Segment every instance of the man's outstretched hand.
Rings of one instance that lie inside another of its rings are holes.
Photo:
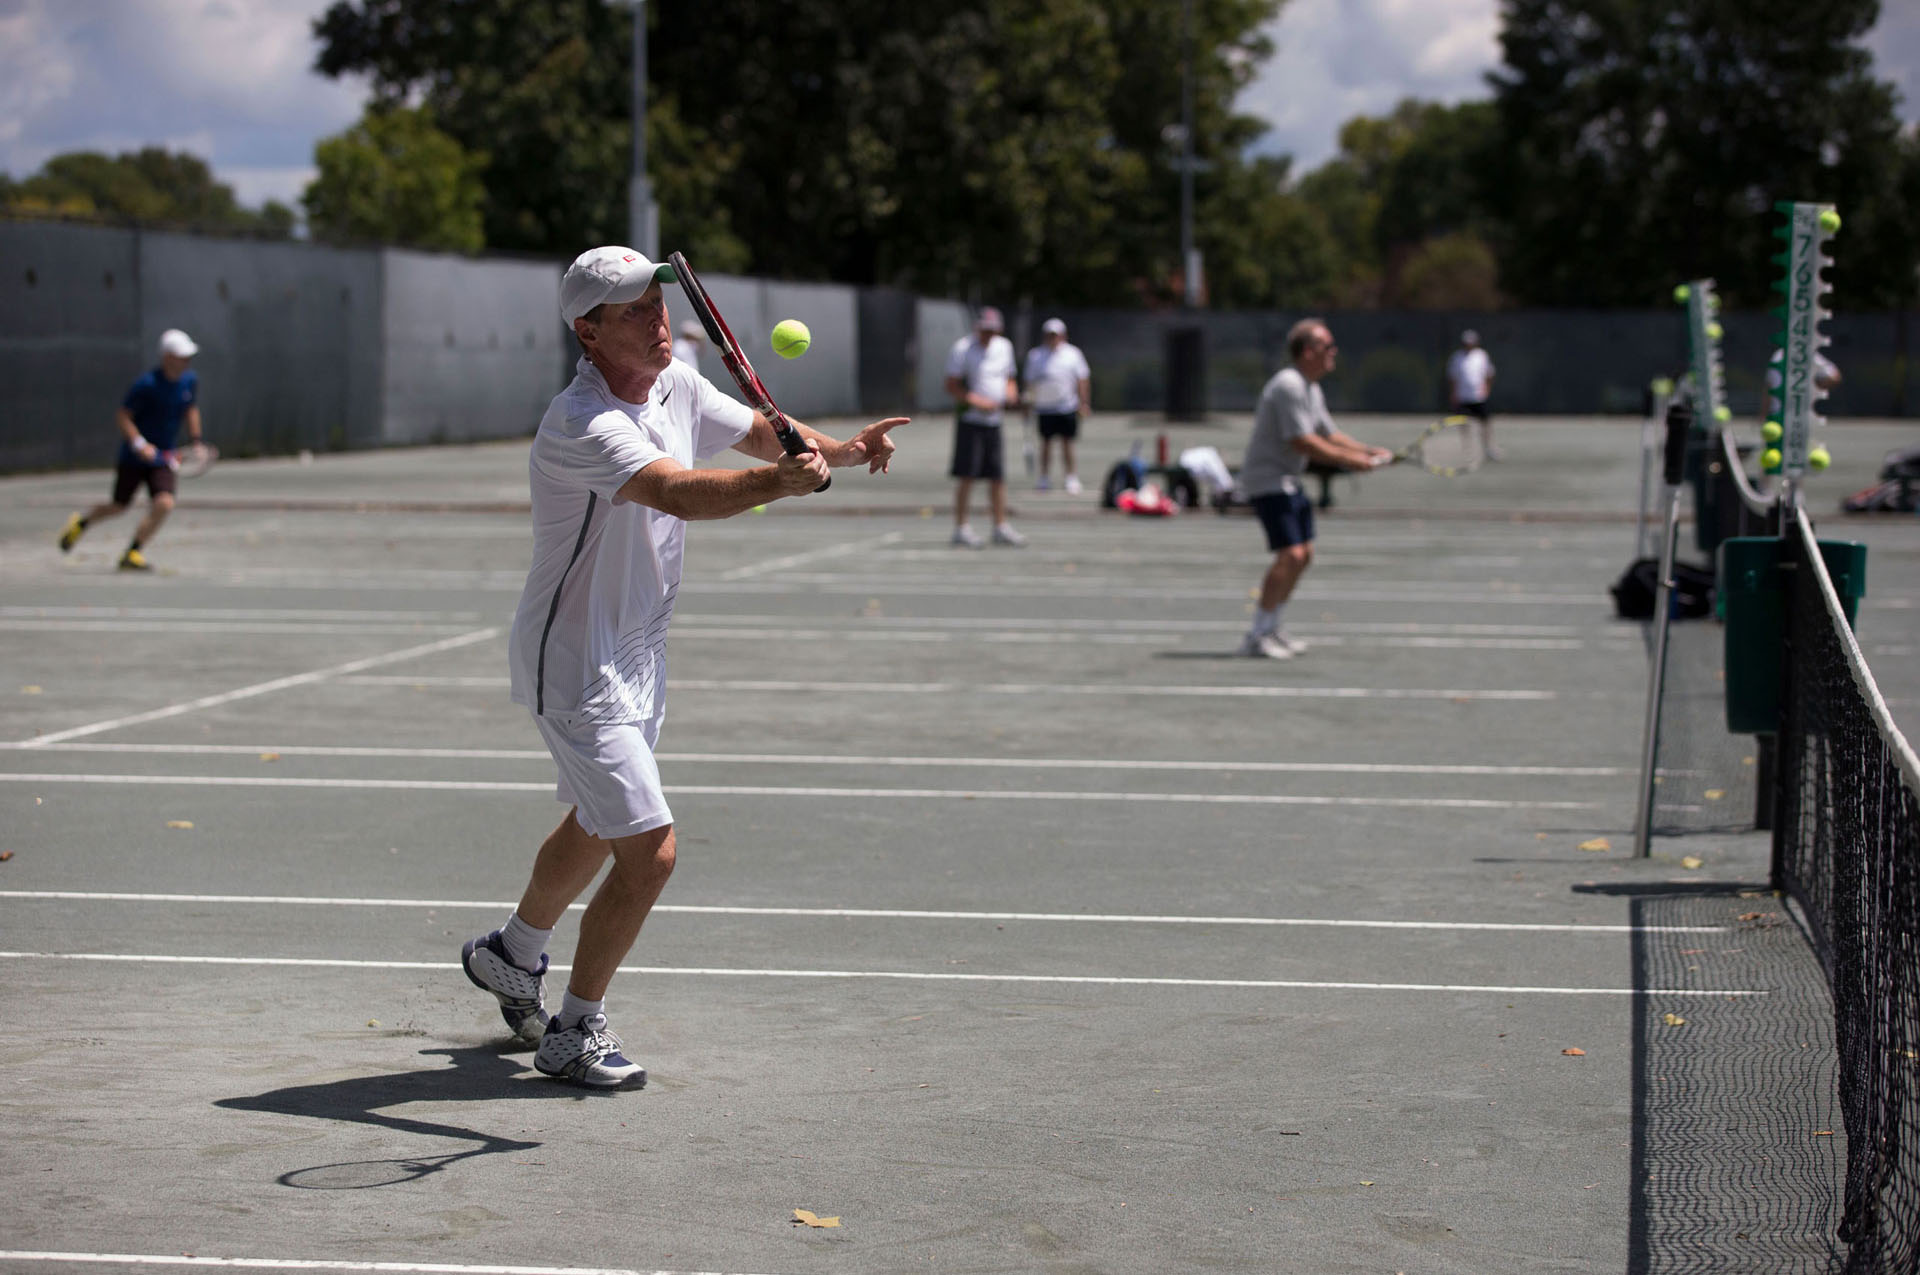
[[[847,443],[840,462],[843,467],[866,462],[870,473],[886,472],[897,446],[888,434],[895,427],[909,423],[911,418],[895,417],[877,421],[863,428]]]

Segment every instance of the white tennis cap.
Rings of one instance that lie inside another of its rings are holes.
[[[1063,320],[1057,317],[1046,319],[1042,326],[1042,332],[1046,334],[1058,334],[1065,335],[1068,330]]]
[[[177,329],[168,329],[161,334],[158,345],[160,355],[186,359],[194,357],[198,350],[198,346],[184,331]]]
[[[604,302],[622,303],[638,299],[654,281],[673,282],[676,277],[671,265],[653,262],[633,249],[621,246],[601,246],[583,253],[568,267],[561,285],[560,306],[563,320],[569,324]]]

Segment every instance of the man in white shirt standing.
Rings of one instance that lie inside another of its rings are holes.
[[[1481,346],[1478,333],[1471,328],[1461,332],[1459,348],[1450,356],[1447,367],[1450,409],[1454,413],[1471,417],[1480,423],[1486,459],[1497,461],[1501,455],[1492,443],[1488,402],[1495,373],[1490,357]]]
[[[794,422],[814,450],[796,457],[784,453],[768,422],[674,357],[663,286],[674,273],[626,247],[601,247],[577,257],[561,283],[561,310],[584,350],[573,382],[550,403],[530,450],[529,471],[534,539],[532,561],[509,641],[512,699],[528,707],[558,769],[557,798],[572,809],[539,849],[526,891],[503,927],[465,944],[462,964],[472,982],[495,995],[510,1030],[538,1046],[534,1067],[544,1074],[597,1089],[644,1085],[645,1070],[624,1056],[604,1014],[604,993],[675,865],[675,832],[652,753],[664,714],[666,635],[681,574],[686,521],[731,517],[780,498],[813,493],[835,467],[863,464],[884,472],[895,449],[887,433],[905,418],[878,420],[844,443]],[[613,866],[586,908],[563,1005],[550,1019],[544,1008],[545,948],[553,927],[611,856]],[[694,469],[694,463],[730,447],[769,464],[744,470]]]
[[[1027,397],[1036,416],[1041,441],[1036,489],[1048,491],[1051,445],[1054,439],[1060,439],[1065,492],[1076,495],[1082,490],[1077,474],[1074,445],[1081,413],[1090,413],[1090,369],[1081,350],[1067,341],[1067,329],[1063,320],[1054,316],[1042,324],[1043,342],[1028,353],[1023,376]]]
[[[1313,503],[1300,484],[1308,460],[1346,469],[1369,470],[1392,459],[1388,449],[1363,444],[1335,428],[1318,381],[1335,368],[1338,348],[1324,322],[1312,317],[1293,324],[1286,342],[1292,365],[1279,371],[1263,389],[1256,407],[1254,426],[1237,481],[1261,523],[1274,557],[1259,587],[1257,608],[1239,654],[1258,658],[1289,659],[1307,649],[1305,644],[1283,628],[1285,604],[1313,558],[1314,524]]]
[[[698,320],[687,320],[680,323],[678,336],[673,343],[673,357],[693,367],[697,370],[699,366],[699,354],[705,340],[704,331]]]
[[[996,544],[1018,547],[1026,541],[1008,522],[1001,426],[1005,408],[1019,398],[1014,347],[1004,335],[1004,320],[999,309],[988,305],[980,310],[973,333],[954,342],[946,364],[945,390],[956,401],[957,415],[951,476],[956,479],[954,546],[978,549],[986,542],[970,527],[969,508],[972,485],[977,480],[987,481],[993,521],[992,540]]]

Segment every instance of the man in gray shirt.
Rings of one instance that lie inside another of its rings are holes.
[[[1260,585],[1258,608],[1239,651],[1244,656],[1287,660],[1305,649],[1305,645],[1282,628],[1283,607],[1313,557],[1314,522],[1312,502],[1302,489],[1300,478],[1309,459],[1350,470],[1369,470],[1391,459],[1389,450],[1364,444],[1335,429],[1318,382],[1336,366],[1337,347],[1323,320],[1307,317],[1289,330],[1287,348],[1293,365],[1278,372],[1263,389],[1256,408],[1254,427],[1239,475],[1239,485],[1262,523],[1274,557]]]

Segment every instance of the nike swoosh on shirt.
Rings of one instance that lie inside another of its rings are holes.
[[[672,391],[672,387],[670,386],[665,389],[660,397],[657,401],[663,405],[670,398]]]

